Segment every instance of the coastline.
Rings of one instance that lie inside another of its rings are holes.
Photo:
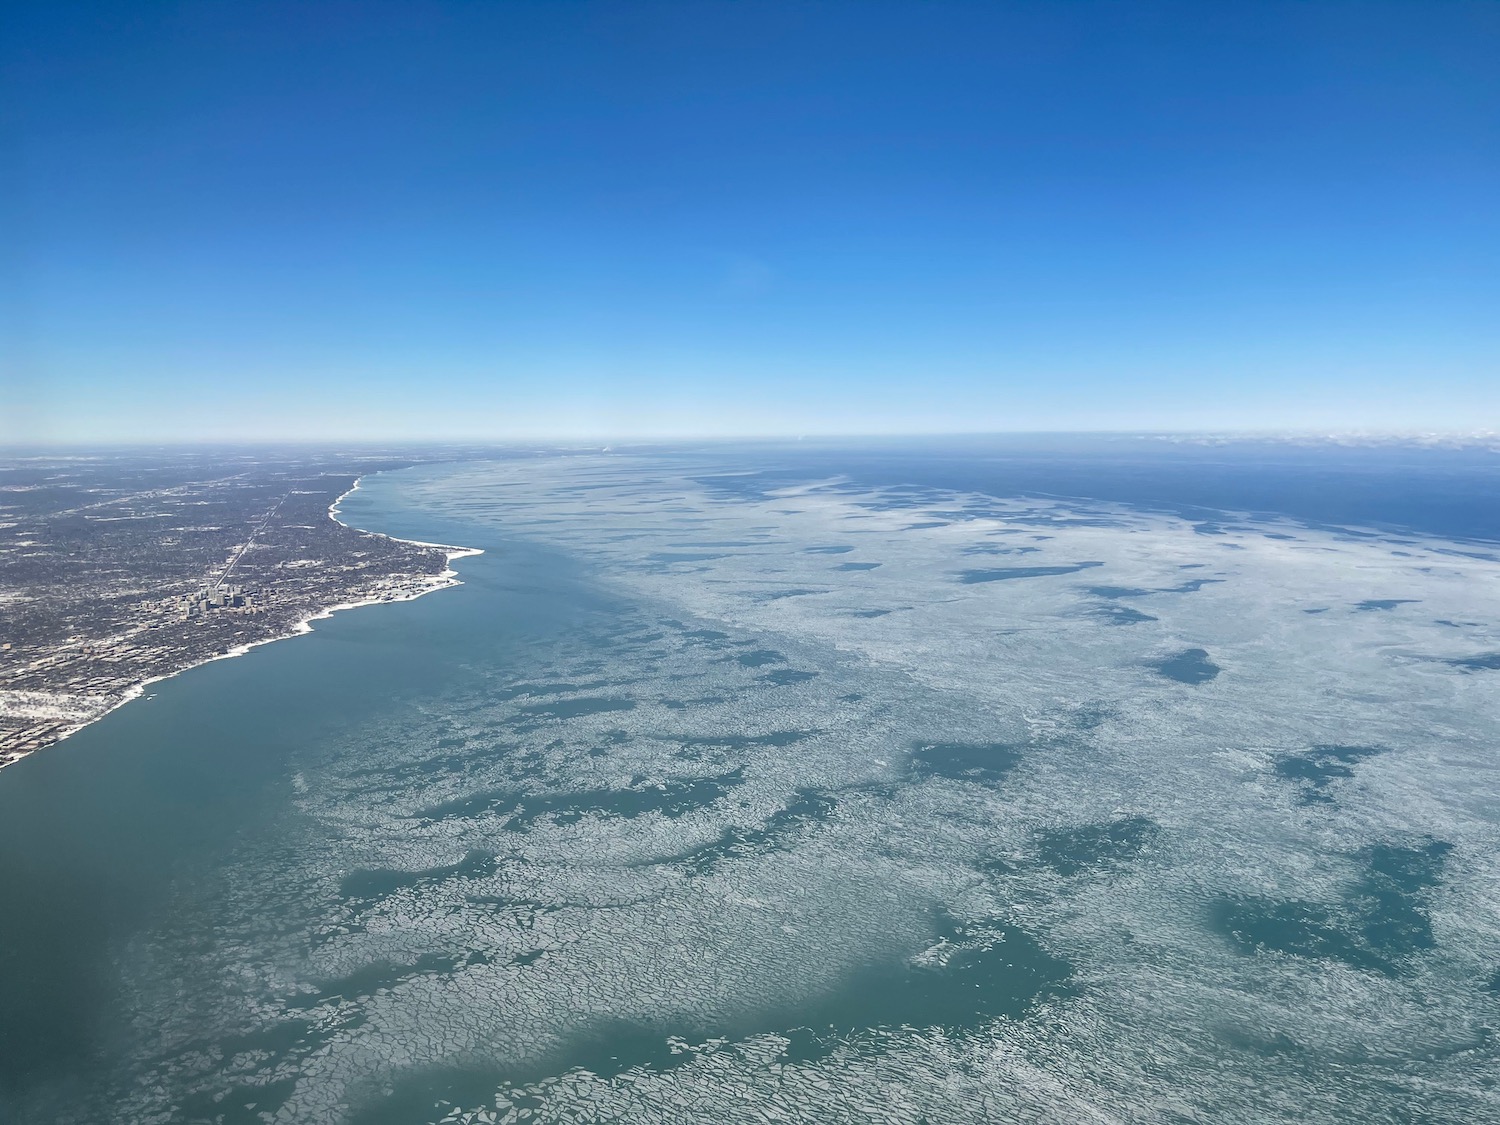
[[[0,758],[0,770],[30,757],[37,752],[54,749],[88,726],[97,722],[126,704],[143,697],[150,686],[207,664],[245,655],[254,648],[313,632],[313,623],[328,618],[341,611],[367,606],[408,601],[463,583],[451,564],[460,559],[483,554],[483,549],[405,539],[356,527],[339,518],[339,504],[361,486],[364,475],[356,477],[352,486],[329,504],[327,518],[356,533],[414,546],[442,550],[446,556],[444,571],[432,576],[426,587],[418,590],[392,593],[326,606],[296,621],[287,631],[234,646],[227,651],[186,665],[164,674],[150,677],[126,688],[118,698],[96,713],[66,728],[60,736],[46,745],[9,758]]]

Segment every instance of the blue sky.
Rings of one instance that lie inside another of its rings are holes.
[[[1083,429],[1500,429],[1500,5],[1444,3],[871,3],[5,4],[0,21],[0,440],[87,441],[248,438],[563,438]]]

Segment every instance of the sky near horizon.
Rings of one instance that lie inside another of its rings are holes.
[[[0,11],[0,442],[298,439],[510,439],[1033,430],[1497,430],[1500,418],[1500,4],[1488,3],[866,3],[6,3]]]

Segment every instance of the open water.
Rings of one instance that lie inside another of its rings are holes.
[[[1500,1120],[1500,575],[1497,456],[1476,451],[977,442],[547,454],[425,467],[369,478],[342,508],[357,527],[486,550],[457,564],[464,585],[416,601],[343,612],[302,636],[179,675],[55,748],[0,772],[0,1120],[11,1122],[839,1121],[1464,1122]]]

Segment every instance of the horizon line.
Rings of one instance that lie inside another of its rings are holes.
[[[622,434],[507,436],[412,436],[376,435],[355,438],[334,436],[251,436],[179,439],[143,438],[80,438],[28,441],[0,441],[0,453],[76,450],[250,448],[283,446],[400,449],[419,447],[563,448],[623,448],[712,444],[789,444],[927,439],[1086,438],[1159,440],[1186,443],[1265,441],[1331,444],[1360,444],[1467,445],[1500,448],[1500,431],[1489,429],[1370,429],[1333,430],[1322,428],[1232,429],[1195,429],[1117,429],[937,430],[785,433],[628,435]]]

